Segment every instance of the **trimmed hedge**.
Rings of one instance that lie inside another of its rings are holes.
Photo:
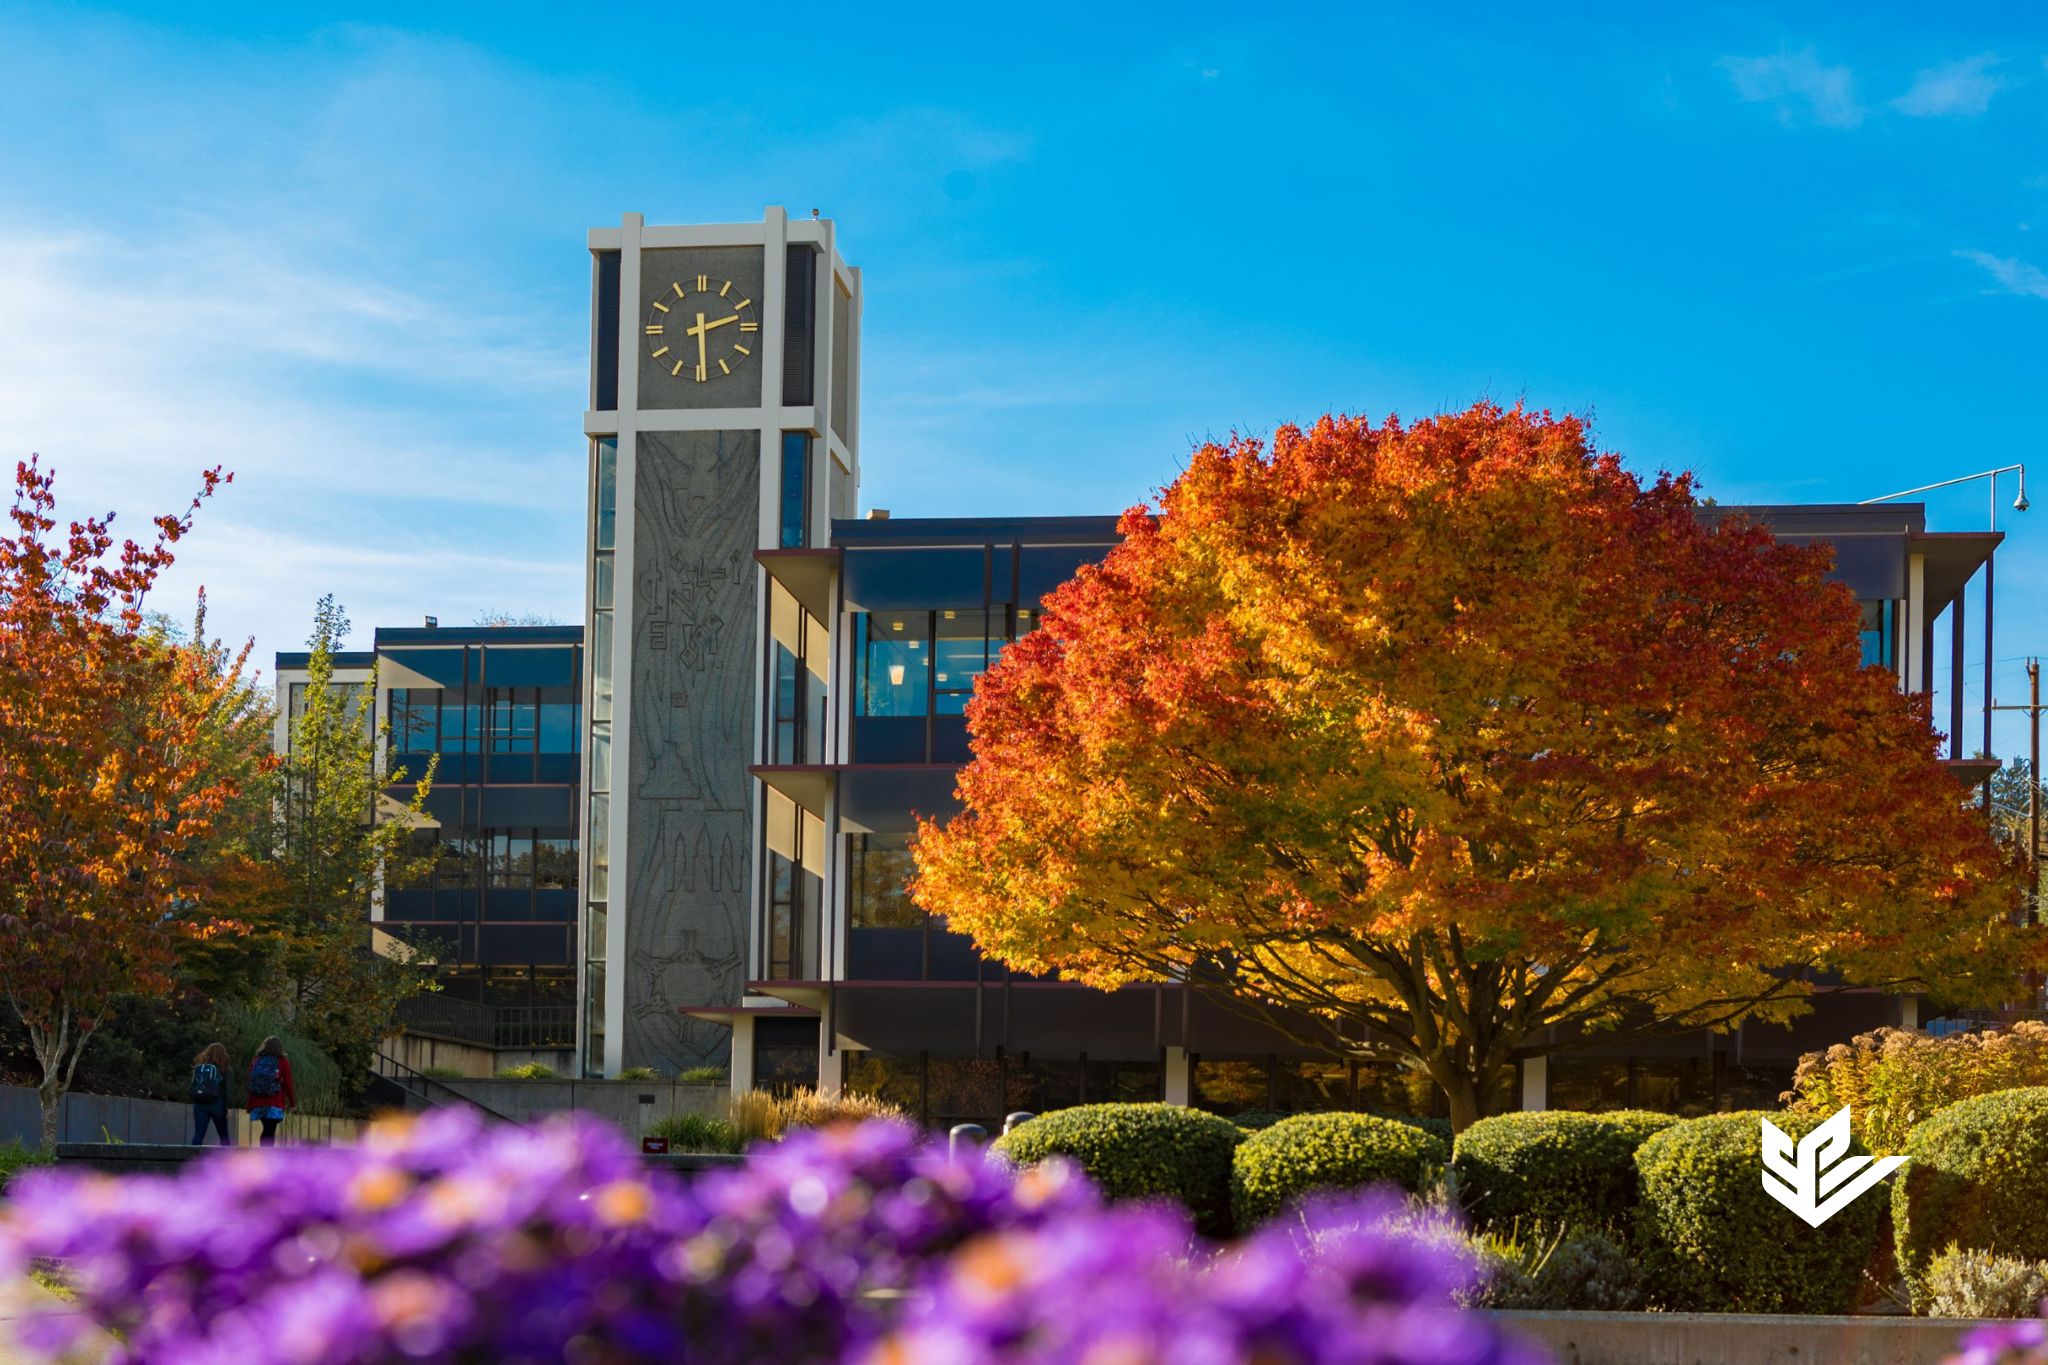
[[[1629,1233],[1639,1195],[1634,1153],[1647,1138],[1679,1121],[1673,1116],[1645,1111],[1598,1113],[1552,1111],[1504,1114],[1477,1121],[1457,1138],[1452,1164],[1462,1202],[1477,1224],[1502,1228],[1518,1222]]]
[[[1883,1200],[1866,1194],[1815,1230],[1769,1195],[1763,1188],[1760,1119],[1767,1117],[1796,1140],[1820,1125],[1820,1117],[1752,1111],[1702,1117],[1673,1124],[1647,1139],[1634,1153],[1642,1191],[1636,1219],[1636,1243],[1643,1253],[1652,1298],[1660,1307],[1682,1311],[1838,1314],[1851,1310],[1883,1221]],[[1859,1141],[1850,1151],[1868,1154]]]
[[[1058,1154],[1079,1163],[1110,1199],[1170,1196],[1186,1205],[1202,1232],[1214,1236],[1229,1232],[1233,1152],[1247,1135],[1225,1118],[1193,1109],[1160,1103],[1111,1103],[1080,1106],[1048,1113],[1026,1122],[991,1144],[991,1149],[1025,1166]]]
[[[1322,1188],[1353,1188],[1376,1183],[1393,1183],[1413,1193],[1450,1158],[1449,1148],[1439,1137],[1418,1126],[1393,1119],[1355,1113],[1320,1113],[1293,1116],[1253,1134],[1237,1148],[1233,1164],[1232,1210],[1240,1231],[1269,1217],[1300,1196]]]
[[[2024,1261],[2048,1260],[2048,1086],[2004,1091],[1959,1101],[1914,1126],[1906,1143],[1907,1164],[1892,1185],[1892,1213],[1898,1258],[1918,1311],[1927,1296],[1927,1272],[1934,1257],[1950,1244]]]

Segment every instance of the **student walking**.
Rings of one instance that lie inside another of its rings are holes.
[[[287,1111],[295,1107],[296,1099],[290,1063],[278,1038],[270,1035],[264,1039],[250,1065],[247,1086],[249,1115],[261,1125],[260,1146],[275,1146],[277,1128],[282,1122]]]
[[[193,1128],[192,1145],[204,1145],[209,1126],[217,1128],[219,1145],[231,1145],[228,1120],[227,1076],[232,1062],[225,1046],[216,1040],[196,1055],[189,1087],[189,1095],[193,1112]]]

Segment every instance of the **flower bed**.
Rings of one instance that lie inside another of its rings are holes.
[[[61,1353],[64,1331],[95,1324],[121,1334],[129,1360],[194,1359],[363,1365],[404,1360],[672,1362],[1039,1362],[1111,1359],[1350,1361],[1370,1342],[1377,1362],[1508,1362],[1541,1359],[1452,1301],[1474,1272],[1456,1229],[1378,1193],[1317,1203],[1230,1248],[1202,1241],[1177,1207],[1106,1204],[1072,1166],[1052,1161],[1020,1174],[978,1159],[952,1164],[907,1127],[889,1122],[800,1134],[754,1151],[745,1166],[682,1180],[645,1168],[612,1130],[586,1120],[488,1129],[450,1111],[370,1131],[355,1147],[248,1150],[204,1158],[172,1178],[41,1171],[21,1180],[0,1219],[0,1274],[21,1274],[35,1257],[62,1257],[81,1312],[41,1326],[40,1348]]]

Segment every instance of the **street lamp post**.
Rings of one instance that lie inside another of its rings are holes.
[[[1916,487],[1862,501],[1859,505],[1871,505],[1982,479],[1990,480],[1989,529],[1995,531],[1998,506],[1997,479],[2000,474],[2017,473],[2018,491],[2012,506],[2015,511],[2026,512],[2030,505],[2025,489],[2025,467],[2022,462]],[[1985,698],[1982,752],[1987,759],[1991,756],[1994,701],[1992,695],[1994,627],[1993,602],[1994,574],[1994,555],[1987,555],[1984,570],[1984,636]],[[1986,811],[1990,806],[1990,788],[1987,780],[1984,797]]]

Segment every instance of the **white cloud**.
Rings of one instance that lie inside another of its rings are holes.
[[[154,604],[182,616],[200,583],[208,585],[213,630],[235,639],[254,634],[261,664],[275,648],[297,648],[315,597],[332,590],[352,609],[363,642],[371,625],[409,623],[426,611],[461,622],[487,601],[571,615],[580,597],[582,512],[579,502],[583,445],[572,424],[584,378],[577,320],[518,313],[516,300],[441,299],[365,270],[335,268],[277,245],[275,237],[208,227],[129,238],[108,233],[0,230],[0,454],[11,460],[37,450],[58,473],[59,510],[70,516],[113,509],[130,535],[152,515],[184,506],[205,467],[225,464],[237,478],[205,508]]]
[[[1739,96],[1747,101],[1773,104],[1780,117],[1789,121],[1801,114],[1826,127],[1851,128],[1862,122],[1864,111],[1855,98],[1853,72],[1846,66],[1824,66],[1810,47],[1801,51],[1761,57],[1724,57],[1718,63],[1728,74]]]
[[[2000,288],[1994,291],[2044,299],[2048,299],[2048,272],[2044,272],[2041,268],[2015,258],[2003,258],[1978,250],[1962,250],[1955,254],[1975,263],[1991,274]]]
[[[1918,72],[1911,87],[1891,104],[1901,112],[1913,117],[1976,116],[1985,112],[1992,97],[2006,83],[1995,71],[2002,59],[1992,53],[1985,53]]]

